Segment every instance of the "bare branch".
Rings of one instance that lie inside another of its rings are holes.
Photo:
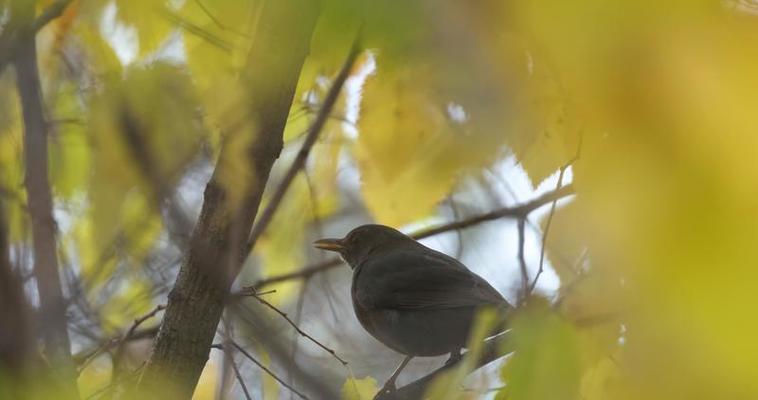
[[[112,381],[117,381],[120,373],[121,373],[120,362],[123,356],[126,342],[129,341],[132,336],[140,325],[149,319],[153,317],[159,312],[165,309],[166,305],[157,305],[153,310],[142,316],[134,320],[133,323],[125,335],[116,343],[117,349],[115,355],[113,356]]]
[[[224,352],[229,359],[229,361],[235,374],[236,378],[241,386],[247,400],[251,400],[252,398],[249,393],[246,385],[244,382],[234,359],[233,354],[228,344],[225,343],[222,347]]]
[[[334,350],[326,346],[302,330],[289,318],[287,314],[269,302],[262,298],[261,298],[259,294],[255,292],[253,288],[246,288],[246,295],[254,298],[259,302],[278,314],[290,324],[297,332],[297,333],[306,338],[330,354],[344,366],[348,366],[348,362],[336,354]]]
[[[563,186],[557,190],[549,192],[535,199],[523,204],[512,207],[501,208],[487,213],[474,216],[461,221],[457,221],[418,231],[409,235],[417,240],[454,230],[466,228],[485,222],[496,220],[502,218],[520,218],[545,205],[557,199],[563,198],[574,194],[574,187],[570,184]],[[332,258],[305,267],[298,271],[262,279],[248,287],[258,290],[275,283],[296,279],[304,279],[342,264],[340,258]]]
[[[289,187],[300,170],[304,168],[310,152],[335,105],[344,84],[359,53],[358,40],[357,37],[350,51],[327,95],[316,117],[307,134],[303,144],[296,157],[277,188],[267,206],[258,218],[250,234],[247,244],[248,252],[252,250],[261,235],[271,222]]]
[[[553,199],[550,210],[543,234],[542,243],[540,254],[539,267],[534,279],[531,284],[528,291],[527,296],[533,292],[539,278],[543,272],[544,260],[547,239],[553,216],[556,209],[558,199]],[[558,179],[556,186],[556,190],[561,189],[565,171],[571,165],[569,164],[561,166]]]
[[[518,258],[522,282],[522,288],[519,295],[519,304],[522,304],[528,295],[529,281],[527,266],[524,255],[525,237],[525,224],[526,218],[518,218]]]
[[[56,235],[57,226],[53,216],[53,202],[48,173],[48,126],[46,120],[38,68],[35,38],[34,34],[22,34],[30,31],[34,26],[34,17],[35,1],[17,0],[11,3],[11,18],[8,29],[15,29],[20,34],[15,38],[16,54],[11,54],[17,74],[17,87],[21,100],[24,128],[25,185],[27,194],[28,210],[31,218],[34,270],[39,298],[40,320],[43,324],[42,329],[45,355],[60,373],[58,377],[61,394],[65,397],[77,398],[78,395],[67,327],[66,304],[63,297],[58,265]]]
[[[239,351],[246,357],[282,385],[303,399],[308,400],[308,397],[287,383],[282,379],[276,375],[273,371],[268,368],[246,351],[245,349],[235,342],[230,340],[232,346]],[[215,344],[210,347],[212,348],[219,349],[223,349],[223,344]]]

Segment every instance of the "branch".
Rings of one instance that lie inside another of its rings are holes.
[[[255,292],[253,288],[246,288],[247,296],[255,298],[259,302],[278,314],[284,319],[295,329],[297,333],[306,338],[330,354],[344,366],[348,366],[348,362],[336,354],[334,350],[326,346],[302,330],[289,318],[287,314],[266,300],[260,297],[260,294]]]
[[[121,372],[121,368],[119,368],[120,361],[122,357],[126,342],[130,340],[139,326],[149,319],[154,317],[157,313],[165,309],[166,305],[157,305],[155,308],[146,314],[134,320],[133,323],[127,332],[116,344],[117,349],[115,355],[113,356],[112,381],[117,381],[118,376]]]
[[[248,391],[247,387],[241,375],[234,359],[233,354],[229,347],[226,343],[221,347],[228,358],[237,379],[244,393],[247,400],[251,400],[252,398]]]
[[[8,382],[11,388],[15,386],[14,381],[23,376],[34,352],[35,342],[31,327],[31,310],[24,293],[23,283],[14,268],[10,258],[8,237],[6,229],[7,225],[4,215],[4,204],[0,196],[0,326],[13,328],[3,328],[3,332],[0,336],[0,368],[8,374]],[[12,389],[4,393],[14,393]]]
[[[518,258],[522,282],[522,288],[520,291],[518,303],[522,305],[528,295],[529,280],[527,267],[524,255],[525,237],[525,226],[526,218],[518,218]]]
[[[88,365],[90,363],[100,355],[119,345],[121,338],[119,337],[113,337],[102,341],[93,349],[89,349],[83,350],[73,355],[74,362],[78,365],[77,374],[79,375]],[[150,338],[152,338],[158,333],[158,326],[147,328],[142,330],[134,331],[127,341],[132,341]]]
[[[468,360],[469,355],[466,353],[461,358],[452,361],[428,374],[423,377],[416,380],[391,392],[386,392],[378,394],[374,400],[414,400],[421,399],[424,393],[431,383],[443,373],[452,369],[460,364],[464,359]],[[485,341],[484,347],[479,358],[474,363],[473,371],[513,351],[513,344],[510,338],[510,334],[507,333]]]
[[[553,199],[550,210],[543,234],[542,244],[540,254],[539,267],[534,279],[528,290],[527,296],[533,292],[536,286],[538,280],[542,273],[543,273],[544,259],[546,248],[547,239],[552,220],[556,209],[558,199]],[[556,186],[556,190],[561,189],[565,171],[572,164],[566,164],[560,168],[558,180]]]
[[[304,400],[308,400],[308,397],[287,383],[282,379],[276,375],[273,371],[268,368],[246,351],[245,349],[235,342],[230,340],[231,344],[246,357],[264,371],[272,377],[283,386],[290,390]],[[217,349],[223,349],[224,346],[221,344],[215,344],[210,347]]]
[[[53,20],[61,16],[72,0],[57,0],[40,13],[41,14],[30,22],[27,26],[18,26],[10,23],[0,35],[0,75],[4,71],[5,67],[19,55],[19,51],[26,45],[22,42],[28,41],[28,36],[34,37],[35,34]],[[28,4],[32,2],[27,0]]]
[[[359,53],[358,40],[357,37],[349,52],[316,117],[307,134],[303,144],[296,157],[276,190],[267,206],[259,217],[250,234],[247,244],[247,250],[251,252],[255,244],[272,220],[287,191],[299,171],[304,168],[309,154],[336,103],[343,86]]]
[[[535,199],[517,206],[503,208],[461,220],[418,231],[409,235],[417,240],[454,230],[467,228],[481,223],[504,218],[520,218],[551,202],[574,194],[573,184],[563,186],[557,190],[549,192]],[[313,275],[341,265],[342,261],[338,258],[330,258],[330,259],[307,266],[298,271],[274,276],[259,280],[248,287],[257,290],[276,283],[296,279],[307,279]]]
[[[14,61],[17,77],[17,87],[21,100],[24,128],[24,138],[25,184],[27,196],[28,209],[31,219],[34,271],[39,299],[39,308],[45,355],[59,372],[58,381],[63,397],[78,398],[78,394],[67,326],[66,307],[62,292],[57,255],[56,231],[57,227],[53,215],[53,203],[48,174],[48,131],[38,69],[35,39],[35,35],[19,35],[15,41],[17,48]],[[24,32],[34,26],[34,14],[35,2],[26,0],[17,0],[11,3],[11,20],[8,24],[19,32]]]

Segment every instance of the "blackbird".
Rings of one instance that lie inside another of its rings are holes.
[[[382,392],[395,390],[395,380],[401,371],[414,356],[437,356],[450,353],[449,362],[459,357],[461,348],[465,347],[477,311],[485,307],[497,308],[503,316],[511,308],[503,297],[486,281],[455,259],[425,246],[395,229],[382,225],[370,224],[357,227],[341,239],[320,239],[313,244],[318,248],[337,252],[353,270],[351,293],[355,313],[362,326],[374,337],[390,348],[406,356],[384,386]]]

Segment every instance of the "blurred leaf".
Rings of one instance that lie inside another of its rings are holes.
[[[204,367],[192,397],[192,400],[212,400],[216,398],[216,393],[218,389],[219,372],[219,368],[213,360],[209,360]]]
[[[370,77],[364,90],[359,136],[355,153],[361,173],[363,195],[367,206],[378,222],[396,226],[427,215],[431,212],[437,203],[445,197],[460,176],[490,163],[500,150],[497,144],[500,138],[484,134],[475,134],[462,129],[455,129],[446,114],[446,105],[434,96],[433,89],[422,68],[387,71],[382,72],[380,66],[380,72],[375,76]]]
[[[264,236],[262,236],[255,248],[255,253],[261,256],[264,276],[278,275],[284,273],[292,272],[302,267],[305,262],[305,256],[304,249],[301,245],[305,239],[306,225],[311,219],[311,211],[312,207],[310,193],[304,177],[301,173],[293,182]],[[266,296],[276,303],[280,303],[291,297],[295,289],[300,286],[300,282],[294,281],[278,285],[275,293]],[[261,210],[267,205],[263,203]]]
[[[110,366],[96,361],[91,363],[81,371],[77,380],[80,393],[83,397],[94,395],[99,390],[108,385],[111,379],[112,373]]]
[[[512,329],[515,353],[502,370],[503,378],[507,383],[509,396],[516,399],[574,399],[579,398],[580,381],[582,374],[581,354],[576,333],[571,325],[552,312],[545,304],[535,303],[520,311],[513,320]]]
[[[69,198],[73,195],[85,189],[90,176],[90,148],[85,123],[86,118],[85,112],[82,108],[82,101],[75,88],[65,83],[58,91],[55,97],[55,104],[53,108],[54,135],[50,141],[49,151],[50,157],[49,168],[52,187],[62,198]]]
[[[617,364],[608,357],[598,363],[595,367],[588,368],[582,378],[581,387],[582,398],[588,400],[602,400],[610,398],[617,398],[618,395],[617,390],[618,382],[621,377]]]
[[[261,375],[263,395],[264,400],[275,400],[281,398],[280,393],[280,385],[274,377],[266,373],[262,373]],[[262,364],[268,368],[272,368],[272,361],[269,354],[261,344],[256,347],[256,352],[260,359],[259,360]]]
[[[172,26],[166,16],[166,8],[169,7],[166,0],[116,0],[117,12],[117,18],[128,26],[133,26],[136,30],[139,42],[140,54],[144,55],[156,50],[167,38]]]
[[[80,45],[86,59],[87,67],[91,69],[93,73],[106,76],[119,76],[122,71],[122,66],[113,48],[105,39],[97,28],[98,24],[99,13],[96,13],[98,17],[90,16],[91,20],[90,23],[80,23],[75,25],[74,30],[76,41]]]
[[[152,302],[152,285],[145,280],[140,278],[126,279],[122,278],[119,290],[104,303],[101,306],[98,311],[99,318],[102,322],[103,331],[108,335],[113,335],[118,333],[126,327],[128,328],[135,319],[150,311],[154,306]]]
[[[363,400],[372,399],[379,389],[379,388],[375,379],[371,377],[366,377],[361,379],[353,378],[348,378],[343,385],[341,392],[343,400]]]
[[[90,135],[95,147],[93,158],[94,171],[90,186],[95,236],[101,246],[111,246],[122,229],[126,231],[126,239],[138,239],[141,244],[136,246],[145,249],[144,226],[155,226],[146,216],[157,218],[156,210],[163,198],[171,194],[173,187],[186,165],[193,160],[205,133],[197,112],[198,107],[189,78],[181,69],[165,64],[156,64],[143,68],[130,68],[123,80],[109,81],[105,90],[92,100],[89,124]]]

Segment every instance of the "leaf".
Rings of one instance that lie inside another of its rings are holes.
[[[582,373],[581,354],[576,333],[573,327],[557,315],[551,312],[546,304],[533,304],[520,312],[513,320],[513,338],[515,349],[514,355],[502,370],[503,378],[508,386],[509,397],[526,400],[551,399],[578,399]]]
[[[139,44],[140,54],[144,55],[156,50],[167,38],[172,26],[166,16],[167,2],[164,0],[116,0],[117,12],[117,18],[127,25],[134,27],[137,33]]]
[[[192,397],[192,400],[210,400],[215,399],[218,390],[219,372],[220,368],[215,361],[209,360],[204,367]]]
[[[501,136],[468,131],[463,127],[453,127],[446,113],[446,105],[436,98],[432,86],[422,68],[398,70],[381,71],[375,76],[370,77],[364,89],[360,130],[355,153],[361,173],[362,191],[367,206],[378,222],[397,226],[427,215],[433,210],[437,203],[445,197],[460,177],[490,163],[500,151]]]
[[[341,394],[343,400],[365,400],[372,399],[379,389],[379,388],[375,379],[371,377],[366,377],[361,379],[354,378],[350,378],[346,380],[342,387]]]
[[[546,241],[546,255],[563,284],[570,284],[583,270],[587,256],[586,252],[593,236],[590,226],[582,223],[586,218],[587,208],[583,207],[584,203],[581,198],[576,198],[570,203],[557,207],[553,215]],[[544,231],[549,215],[547,212],[541,222],[542,233]],[[580,259],[584,256],[585,260]]]
[[[264,235],[259,240],[254,250],[261,259],[263,276],[271,276],[295,271],[302,267],[306,261],[304,248],[301,244],[304,242],[307,225],[311,220],[313,206],[305,178],[300,174],[292,183],[287,194],[283,199],[274,217]],[[301,284],[297,280],[277,285],[277,292],[267,295],[276,303],[280,303],[290,298]],[[261,209],[266,207],[268,203],[263,203]],[[279,164],[287,166],[289,164]]]
[[[66,199],[86,189],[86,183],[90,181],[91,161],[90,146],[85,125],[86,116],[76,89],[69,84],[64,83],[55,96],[55,103],[53,109],[54,134],[49,141],[49,172],[52,188],[61,198]]]
[[[175,184],[184,172],[184,168],[194,159],[205,134],[202,123],[197,113],[198,105],[188,77],[180,68],[164,64],[155,64],[144,68],[131,67],[123,79],[108,81],[105,89],[91,101],[90,119],[88,124],[90,139],[94,144],[93,159],[93,172],[90,183],[90,195],[94,237],[102,250],[114,245],[118,239],[126,239],[132,243],[125,248],[144,256],[147,240],[156,238],[157,212],[164,198],[171,194]]]

